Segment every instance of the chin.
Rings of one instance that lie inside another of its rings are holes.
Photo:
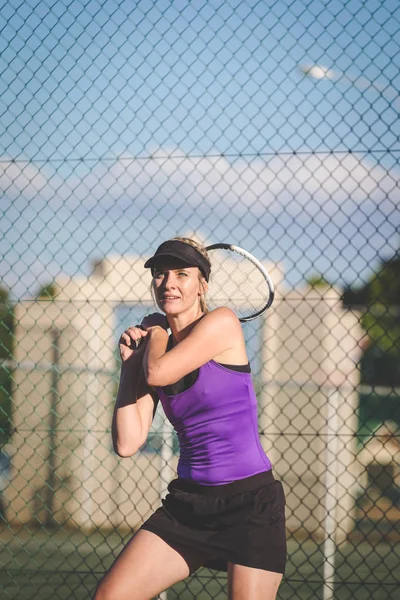
[[[161,309],[167,317],[168,316],[174,316],[179,315],[182,311],[172,309],[170,310]]]

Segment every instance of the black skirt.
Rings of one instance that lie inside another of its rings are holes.
[[[202,552],[210,558],[203,565],[209,568],[227,571],[227,562],[280,573],[284,573],[286,558],[285,504],[283,485],[274,479],[271,470],[229,484],[217,486],[203,486],[180,479],[173,480],[168,487],[168,493],[160,508],[143,524],[142,528],[152,532],[177,549],[191,549]]]

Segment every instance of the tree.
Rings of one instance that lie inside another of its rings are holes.
[[[397,253],[392,259],[382,262],[380,268],[370,279],[365,286],[357,288],[348,288],[344,291],[343,298],[344,305],[350,308],[355,307],[362,311],[361,323],[366,331],[369,340],[363,357],[361,366],[363,382],[373,385],[400,386],[400,259]]]
[[[309,276],[306,281],[311,287],[320,289],[322,288],[331,287],[331,285],[329,281],[325,279],[324,275],[319,275],[316,274]]]
[[[52,300],[57,296],[58,290],[57,286],[55,282],[51,282],[51,283],[46,284],[41,287],[36,295],[36,298],[42,300]]]

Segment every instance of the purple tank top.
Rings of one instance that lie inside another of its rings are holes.
[[[220,485],[251,476],[271,469],[271,464],[262,447],[258,435],[257,412],[257,400],[250,374],[232,370],[211,361],[200,367],[197,381],[187,390],[179,394],[168,396],[162,388],[157,388],[165,413],[177,433],[180,447],[180,456],[178,466],[178,477],[204,485]]]

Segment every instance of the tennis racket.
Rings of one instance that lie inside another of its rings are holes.
[[[235,312],[241,322],[245,322],[255,319],[266,311],[272,304],[275,292],[273,282],[267,270],[262,263],[249,252],[236,245],[223,243],[218,243],[206,247],[211,263],[211,272],[208,290],[206,296],[208,309],[212,310],[221,306],[227,306]]]
[[[271,305],[274,299],[275,292],[273,282],[267,270],[262,263],[249,252],[236,245],[224,243],[218,243],[206,247],[211,264],[211,274],[206,298],[209,310],[224,306],[231,308],[236,314],[241,322],[251,321],[264,313]],[[132,339],[133,349],[138,348],[142,340],[136,342]]]

